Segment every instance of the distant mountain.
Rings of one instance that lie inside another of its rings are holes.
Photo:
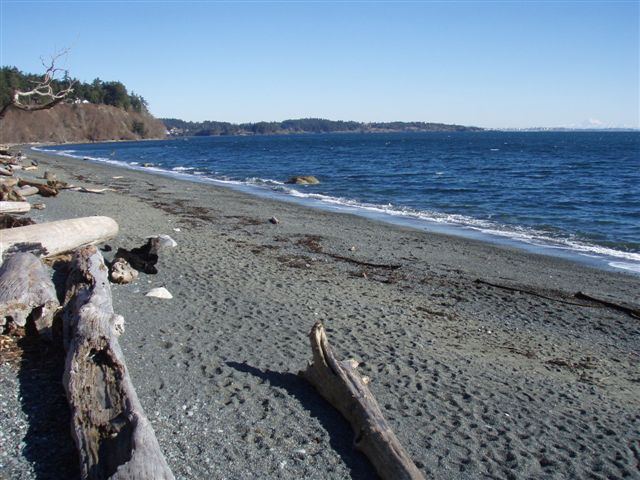
[[[269,135],[303,133],[343,133],[350,132],[371,133],[394,132],[427,132],[440,131],[444,132],[463,131],[482,131],[482,128],[438,123],[414,122],[384,122],[364,123],[352,121],[336,121],[312,118],[286,120],[281,122],[263,122],[236,124],[215,121],[193,122],[170,118],[161,119],[171,136],[207,136],[230,135]]]

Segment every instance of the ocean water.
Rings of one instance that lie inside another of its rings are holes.
[[[304,203],[314,207],[350,212],[426,230],[457,234],[575,260],[601,267],[640,273],[640,132],[437,132],[431,133],[340,134],[233,137],[194,137],[160,141],[68,145],[40,148],[61,155],[140,168],[144,162],[154,165],[146,170],[193,180],[223,184],[255,194]],[[293,175],[314,175],[322,182],[318,185],[306,186],[289,185],[284,182]]]

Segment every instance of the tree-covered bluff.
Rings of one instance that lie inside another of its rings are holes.
[[[149,113],[146,100],[141,96],[127,90],[126,86],[118,81],[103,81],[97,78],[89,84],[69,77],[58,79],[51,79],[49,83],[54,92],[71,87],[72,91],[68,93],[62,102],[49,109],[29,112],[17,109],[8,110],[2,120],[0,131],[0,142],[9,143],[24,143],[49,142],[54,143],[119,140],[135,140],[153,138],[163,138],[167,135],[164,125]],[[1,67],[0,72],[0,105],[8,105],[15,91],[28,91],[42,81],[43,76],[23,72],[14,67]],[[30,100],[35,104],[49,100],[34,95]]]
[[[229,135],[251,135],[309,133],[345,133],[349,132],[358,133],[402,132],[457,131],[480,131],[482,128],[439,123],[415,122],[379,122],[367,123],[351,121],[339,121],[311,118],[285,120],[281,122],[265,122],[234,124],[227,122],[210,121],[198,122],[192,122],[171,118],[162,118],[163,122],[172,136],[206,136]]]

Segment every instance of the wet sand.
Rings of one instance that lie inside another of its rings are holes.
[[[112,287],[115,311],[125,317],[126,330],[120,340],[135,387],[176,478],[281,478],[285,479],[372,478],[374,474],[366,459],[352,448],[352,433],[346,421],[296,374],[312,358],[307,335],[315,320],[324,321],[333,350],[342,358],[357,358],[384,413],[410,455],[429,478],[640,478],[640,320],[626,313],[573,297],[580,290],[617,302],[640,304],[640,276],[597,270],[571,262],[471,240],[388,225],[352,215],[320,211],[293,204],[254,197],[228,189],[28,151],[27,156],[40,160],[39,172],[54,170],[60,179],[88,187],[109,186],[117,191],[99,195],[68,191],[45,201],[47,209],[30,213],[37,222],[90,215],[111,215],[120,225],[120,235],[108,243],[113,249],[139,247],[148,235],[170,234],[179,246],[160,255],[157,275],[142,274],[134,284]],[[39,436],[32,423],[47,421],[35,406],[44,399],[23,394],[33,389],[24,366],[1,365],[0,386],[4,443],[0,437],[0,478],[59,478],[71,475],[68,464],[74,461],[63,422]],[[166,287],[175,297],[169,301],[144,297],[144,293],[157,285]],[[33,455],[43,437],[56,439],[49,455]],[[267,220],[274,215],[281,221],[276,226]]]

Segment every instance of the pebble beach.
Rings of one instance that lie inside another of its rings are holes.
[[[112,189],[101,194],[68,191],[44,200],[47,208],[27,214],[37,222],[96,215],[113,217],[121,229],[103,254],[108,261],[117,249],[139,247],[150,235],[169,234],[179,245],[162,251],[155,276],[142,273],[132,285],[112,285],[114,311],[125,317],[125,333],[119,338],[136,391],[176,478],[370,479],[376,476],[368,460],[354,449],[350,425],[298,374],[311,358],[308,334],[315,321],[322,321],[337,357],[357,359],[385,416],[409,454],[428,479],[519,478],[640,478],[640,320],[627,312],[575,296],[581,291],[615,304],[640,305],[640,275],[600,270],[569,261],[448,235],[419,231],[347,214],[330,212],[253,196],[230,189],[70,158],[55,157],[25,149],[23,153],[39,162],[34,178],[47,170],[73,185]],[[0,360],[0,479],[56,479],[77,477],[77,461],[61,379],[65,355],[52,348],[21,339],[20,361]],[[156,286],[168,289],[172,299],[144,297]]]

